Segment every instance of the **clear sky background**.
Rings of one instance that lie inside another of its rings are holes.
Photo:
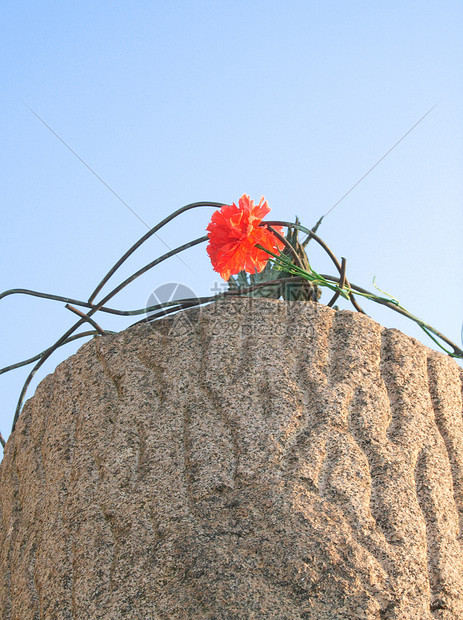
[[[309,228],[339,200],[435,103],[436,107],[385,160],[327,216],[318,232],[338,256],[346,256],[349,280],[371,290],[373,276],[380,287],[396,296],[403,305],[460,344],[463,310],[462,242],[463,230],[463,84],[460,60],[463,56],[463,5],[460,1],[392,0],[371,2],[352,0],[189,0],[40,2],[3,0],[0,12],[0,195],[1,199],[0,290],[20,287],[86,299],[107,270],[148,228],[27,109],[32,108],[150,227],[184,204],[205,199],[230,204],[246,192],[256,200],[264,194],[276,219],[294,220],[295,214]],[[20,296],[0,300],[0,368],[33,355],[55,342],[76,319],[62,304]],[[181,255],[189,267],[174,257],[116,297],[112,305],[124,309],[144,307],[152,291],[165,282],[178,282],[207,295],[218,279],[202,245]],[[160,236],[171,248],[204,234],[212,209],[193,210],[161,231]],[[7,439],[21,386],[31,367],[0,375],[0,430]],[[419,327],[388,310],[367,302],[363,306],[376,321],[397,328],[433,346]],[[160,239],[153,238],[122,269],[114,284],[165,251]],[[83,344],[79,341],[56,353],[34,380],[28,397],[41,379]],[[123,330],[131,321],[103,316],[98,321],[108,329]],[[311,252],[312,265],[320,272],[334,272],[318,251]]]

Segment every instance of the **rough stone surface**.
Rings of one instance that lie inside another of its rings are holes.
[[[10,437],[0,469],[0,616],[1,620],[70,619],[306,619],[315,620],[463,618],[463,466],[462,371],[455,362],[395,330],[386,329],[362,314],[335,311],[315,303],[248,299],[229,301],[164,320],[156,326],[138,325],[116,335],[93,339],[46,377],[24,409],[14,434]]]

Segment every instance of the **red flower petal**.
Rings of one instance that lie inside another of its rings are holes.
[[[228,280],[230,276],[238,273],[243,270],[249,273],[255,273],[263,270],[270,257],[266,252],[254,246],[258,244],[278,254],[285,245],[267,228],[259,226],[263,217],[269,213],[270,209],[266,200],[262,196],[258,205],[254,205],[250,197],[245,194],[239,199],[239,207],[235,204],[222,206],[220,210],[215,211],[207,228],[209,240],[207,251],[213,267],[221,276],[224,280]],[[283,227],[274,227],[281,235]]]

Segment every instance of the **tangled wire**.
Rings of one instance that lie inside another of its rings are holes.
[[[403,315],[417,323],[436,344],[452,357],[463,359],[463,350],[435,329],[403,308],[396,299],[386,294],[379,296],[349,282],[346,276],[346,261],[343,257],[340,262],[328,246],[316,233],[319,222],[311,231],[298,222],[274,221],[262,221],[259,225],[268,228],[284,246],[283,253],[277,254],[261,246],[256,246],[268,254],[270,267],[263,270],[260,278],[251,276],[249,282],[244,274],[239,274],[238,279],[230,278],[228,290],[209,296],[170,301],[137,310],[125,311],[112,308],[106,305],[115,295],[145,273],[171,257],[208,240],[206,235],[193,240],[166,253],[147,264],[110,291],[99,301],[94,301],[109,280],[127,259],[146,241],[169,222],[189,210],[202,207],[220,209],[224,203],[206,202],[191,203],[178,209],[147,232],[119,259],[103,278],[86,301],[24,289],[10,289],[0,294],[0,299],[16,294],[23,294],[64,303],[66,308],[78,316],[78,320],[53,344],[45,350],[30,358],[0,369],[0,374],[36,362],[25,381],[18,400],[12,427],[13,432],[20,414],[27,390],[35,374],[45,362],[58,348],[79,338],[117,333],[105,330],[92,318],[97,312],[121,316],[146,315],[139,323],[155,321],[169,314],[229,297],[259,295],[259,291],[270,291],[269,296],[285,298],[285,287],[299,284],[302,290],[309,287],[311,292],[304,299],[318,300],[316,292],[319,286],[333,290],[333,295],[327,305],[332,307],[340,296],[350,301],[357,312],[365,313],[358,303],[355,294],[385,306]],[[313,270],[303,249],[311,239],[319,244],[329,257],[338,272],[336,276],[320,274]],[[285,238],[273,227],[285,227],[288,231]],[[306,239],[301,243],[297,239],[298,232],[306,234]],[[82,325],[87,325],[92,328],[75,334]],[[4,446],[5,442],[0,433],[0,443]],[[442,345],[440,341],[444,342],[451,350]],[[88,310],[83,311],[75,306]]]

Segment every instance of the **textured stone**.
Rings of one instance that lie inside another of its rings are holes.
[[[395,330],[387,330],[366,316],[313,303],[235,299],[166,319],[153,326],[140,324],[116,335],[93,339],[44,379],[26,405],[0,465],[0,616],[1,620],[76,619],[306,619],[315,620],[463,618],[463,460],[462,371],[455,362]]]

